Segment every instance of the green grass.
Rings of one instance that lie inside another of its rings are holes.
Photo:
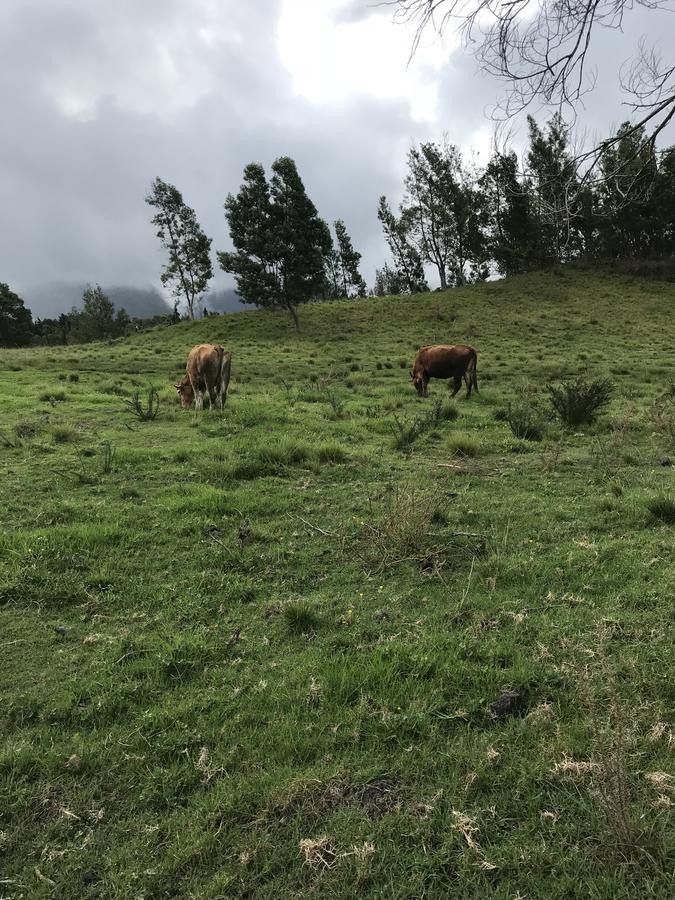
[[[192,897],[593,898],[672,897],[673,587],[672,469],[659,463],[675,451],[664,399],[671,379],[675,284],[610,273],[566,269],[420,297],[315,304],[302,310],[299,336],[284,314],[251,312],[150,331],[113,344],[0,351],[0,735],[0,847],[3,896],[82,898]],[[514,436],[502,412],[522,396],[545,409],[549,382],[573,379],[582,370],[613,379],[612,403],[594,424],[570,430],[549,421],[538,443]],[[174,388],[190,347],[208,339],[235,351],[230,395],[224,413],[181,411]],[[448,382],[431,381],[429,400],[418,399],[408,376],[418,346],[452,340],[477,346],[479,393],[446,404]],[[124,402],[152,384],[159,390],[159,417],[140,422]],[[480,452],[454,456],[461,441]]]

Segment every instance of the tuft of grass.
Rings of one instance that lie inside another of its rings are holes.
[[[56,402],[62,402],[66,400],[66,395],[65,391],[61,390],[54,390],[52,391],[44,391],[39,395],[39,399],[44,402],[49,402],[53,404]]]
[[[465,432],[458,432],[449,436],[446,442],[446,446],[450,453],[456,456],[465,457],[474,457],[480,452],[480,441],[475,437]]]
[[[68,425],[61,425],[57,426],[54,426],[51,430],[52,439],[54,443],[63,444],[73,442],[77,439],[78,435],[76,430],[72,427]]]
[[[647,502],[647,509],[654,518],[666,523],[671,524],[675,523],[675,498],[664,494],[660,494],[650,498]]]
[[[339,444],[335,442],[327,442],[318,446],[316,450],[316,455],[319,462],[336,463],[343,463],[347,461],[348,455],[345,449]]]
[[[309,601],[303,600],[290,601],[283,606],[283,616],[289,632],[296,634],[305,634],[316,629],[319,623],[319,619],[314,607]]]
[[[549,385],[549,394],[552,407],[563,423],[571,427],[594,422],[598,415],[609,405],[613,391],[613,385],[610,379],[594,379],[580,376],[573,380],[562,381],[558,384]]]

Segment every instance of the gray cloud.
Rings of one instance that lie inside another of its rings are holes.
[[[156,174],[178,186],[219,250],[229,243],[222,207],[227,192],[238,190],[244,165],[254,159],[267,166],[282,153],[294,156],[311,197],[327,221],[342,217],[364,257],[363,273],[369,283],[388,254],[376,216],[377,199],[383,192],[395,201],[399,197],[406,150],[415,141],[447,137],[466,147],[485,126],[484,111],[501,89],[492,79],[478,75],[472,57],[456,52],[439,75],[439,124],[415,122],[407,102],[358,98],[333,104],[315,105],[296,95],[290,77],[280,61],[275,38],[281,0],[240,3],[235,0],[119,0],[115,4],[72,0],[5,0],[0,8],[0,99],[3,111],[3,136],[0,142],[0,279],[19,289],[48,279],[146,285],[157,282],[162,259],[143,198]],[[589,99],[589,117],[602,130],[622,119],[614,74]],[[617,42],[616,33],[602,35],[597,52],[611,73],[635,43],[635,28],[630,41]],[[355,21],[383,11],[365,2],[354,2],[340,10],[341,20]],[[386,42],[390,21],[381,15],[382,40]],[[654,13],[643,10],[641,24]]]

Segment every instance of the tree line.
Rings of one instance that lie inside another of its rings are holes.
[[[640,130],[625,122],[605,145],[595,178],[580,176],[572,145],[572,134],[558,113],[542,127],[528,116],[528,144],[521,161],[513,148],[495,150],[484,168],[466,161],[460,149],[449,143],[426,142],[409,149],[401,203],[395,211],[385,196],[380,197],[377,213],[392,258],[376,271],[372,293],[382,296],[428,290],[427,273],[433,270],[442,289],[502,275],[513,275],[577,259],[610,260],[672,257],[675,251],[675,147],[659,153]],[[273,162],[269,179],[260,163],[247,164],[239,192],[228,195],[223,206],[233,249],[215,253],[221,269],[234,277],[241,301],[261,307],[286,309],[299,329],[298,306],[312,300],[365,296],[368,288],[359,270],[361,255],[354,247],[344,222],[336,219],[331,230],[309,197],[293,160],[285,155]],[[167,258],[160,278],[175,300],[173,314],[152,321],[178,321],[181,303],[188,318],[196,317],[213,274],[211,240],[205,233],[179,190],[157,177],[145,199],[155,212],[152,221]],[[82,308],[52,319],[32,321],[30,312],[6,284],[0,284],[0,345],[19,346],[31,343],[68,343],[118,337],[137,326],[122,308],[117,310],[98,285],[85,289]]]
[[[528,144],[522,165],[512,148],[493,153],[484,169],[465,162],[460,150],[451,144],[424,143],[409,150],[402,203],[394,213],[386,197],[380,197],[378,214],[393,261],[377,271],[374,292],[381,295],[428,290],[425,269],[435,270],[442,288],[483,280],[493,274],[512,275],[578,259],[607,260],[668,257],[675,253],[675,153],[672,147],[659,155],[640,130],[624,123],[599,160],[599,174],[591,179],[580,176],[572,149],[570,132],[558,113],[543,128],[528,116]]]

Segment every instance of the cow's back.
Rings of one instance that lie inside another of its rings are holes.
[[[213,386],[219,382],[224,350],[223,346],[210,344],[203,344],[193,347],[188,356],[186,370],[191,381],[205,384],[207,386]]]
[[[415,367],[424,371],[429,377],[444,378],[450,377],[456,373],[463,374],[472,358],[476,357],[476,352],[471,346],[460,344],[452,345],[433,345],[420,348],[415,361]]]

